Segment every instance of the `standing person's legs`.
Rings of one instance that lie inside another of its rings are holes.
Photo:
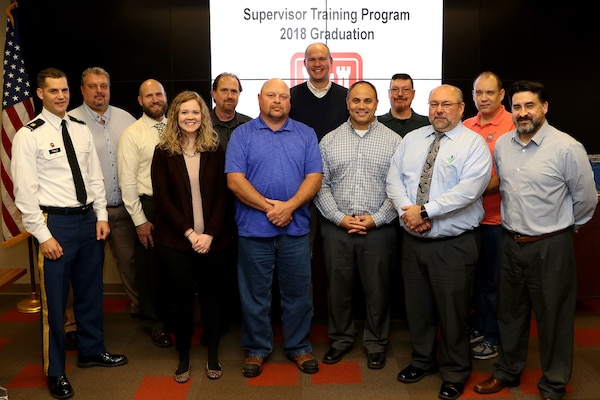
[[[271,302],[272,296],[271,291],[275,267],[275,253],[274,238],[260,238],[238,237],[238,277],[242,317],[242,346],[247,352],[249,357],[266,357],[272,352],[273,344],[273,334],[270,317]]]
[[[41,316],[42,332],[42,355],[43,371],[45,375],[53,377],[64,375],[65,371],[64,320],[67,299],[70,288],[70,270],[77,253],[72,249],[66,247],[72,244],[61,235],[70,231],[69,226],[64,224],[61,220],[65,216],[47,215],[47,224],[54,237],[63,248],[64,254],[60,258],[53,260],[44,258],[40,251],[38,255],[38,266],[40,277]],[[39,245],[36,241],[36,245],[39,251]]]
[[[473,292],[473,312],[471,318],[471,328],[476,330],[483,334],[485,340],[492,345],[499,345],[499,339],[497,317],[497,299],[498,269],[500,253],[500,246],[502,234],[502,227],[499,225],[490,225],[480,224],[481,240],[481,244],[478,262],[475,275],[475,280]]]
[[[135,274],[135,245],[137,240],[137,236],[133,222],[125,207],[121,206],[108,208],[109,222],[111,232],[107,239],[109,245],[112,253],[116,261],[123,287],[131,303],[131,313],[134,315],[139,313],[139,305],[138,292]]]
[[[498,325],[501,345],[499,349],[499,356],[493,376],[496,379],[504,382],[517,383],[526,364],[531,318],[531,302],[527,286],[526,278],[528,258],[525,245],[516,243],[510,233],[504,232],[502,237],[499,270],[497,301]]]
[[[74,265],[71,271],[71,281],[74,297],[74,310],[77,323],[77,331],[79,355],[87,356],[105,353],[103,322],[103,280],[104,242],[96,238],[96,218],[92,210],[84,215],[75,218],[79,220],[79,227],[76,231],[78,236],[77,242],[73,247],[77,252]]]
[[[431,247],[432,242],[420,240],[405,232],[402,239],[402,260],[401,264],[404,283],[406,311],[407,321],[412,343],[412,358],[410,365],[426,371],[432,371],[438,369],[437,352],[437,336],[439,319],[429,278],[428,264],[425,262],[432,252]]]
[[[355,261],[354,240],[345,230],[328,221],[321,221],[321,233],[323,246],[324,262],[327,276],[328,310],[328,336],[331,342],[331,346],[338,350],[347,351],[353,346],[355,338],[355,328],[353,314],[353,296],[355,269]]]
[[[396,246],[397,240],[395,227],[391,225],[384,226],[370,230],[367,235],[356,237],[361,241],[357,246],[358,267],[365,296],[366,308],[366,321],[363,333],[363,343],[368,353],[384,353],[387,346],[390,324],[390,280],[396,254]]]
[[[530,264],[531,278],[528,278],[530,295],[537,322],[539,341],[541,365],[543,373],[538,382],[538,387],[543,397],[557,400],[563,397],[567,384],[571,378],[574,353],[574,327],[576,304],[576,266],[573,239],[573,232],[570,231],[529,244],[535,253],[530,254]]]
[[[469,335],[469,314],[472,297],[472,290],[480,242],[479,231],[477,230],[444,240],[438,240],[431,242],[429,261],[429,276],[440,320],[440,372],[444,381],[464,384],[471,375],[471,359]]]
[[[156,251],[165,263],[165,280],[163,284],[163,289],[168,295],[169,300],[166,305],[169,325],[172,326],[175,337],[175,343],[179,358],[179,363],[174,377],[178,382],[183,383],[189,379],[190,359],[190,351],[194,326],[194,309],[196,285],[193,271],[201,266],[194,265],[192,251],[186,252],[174,250],[160,244],[156,244]]]
[[[309,234],[300,236],[279,235],[276,239],[276,248],[277,254],[276,263],[278,274],[282,311],[282,323],[284,342],[284,350],[286,354],[294,356],[301,354],[309,354],[313,351],[308,338],[312,317],[312,302],[310,297],[311,271]]]
[[[164,280],[163,273],[163,269],[158,255],[154,247],[150,246],[147,249],[136,239],[135,256],[135,269],[136,281],[138,288],[138,296],[140,308],[140,316],[142,324],[151,334],[151,337],[154,344],[160,347],[169,347],[173,345],[170,336],[165,331],[165,326],[164,322],[165,314],[165,304],[164,291],[161,286]],[[142,198],[141,200],[143,209],[148,221],[153,222],[156,213],[153,199]]]

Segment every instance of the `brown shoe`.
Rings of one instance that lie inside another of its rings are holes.
[[[160,329],[156,329],[151,332],[151,339],[153,344],[159,347],[171,347],[173,344],[171,337],[164,330]]]
[[[489,378],[479,383],[474,386],[474,391],[481,394],[489,394],[498,392],[506,387],[515,387],[520,385],[520,381],[518,380],[510,382],[506,382],[496,379],[491,375]]]
[[[249,378],[256,377],[261,374],[262,370],[263,362],[264,364],[265,359],[264,357],[256,356],[252,356],[246,358],[243,368],[242,367],[242,372],[244,376]]]
[[[312,374],[317,372],[319,368],[318,362],[315,357],[311,354],[306,353],[302,353],[295,356],[288,354],[288,359],[293,362],[295,362],[299,369],[303,372],[308,374]]]

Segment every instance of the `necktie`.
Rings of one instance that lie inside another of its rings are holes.
[[[158,130],[160,136],[161,134],[162,136],[163,131],[165,127],[165,123],[161,122],[157,123],[153,126]]]
[[[422,205],[428,202],[429,198],[429,193],[433,169],[436,158],[439,150],[441,138],[445,135],[440,132],[435,132],[435,137],[430,146],[420,179],[419,184],[416,201],[416,205]]]
[[[67,157],[72,173],[76,191],[77,200],[81,203],[85,205],[87,200],[87,195],[80,168],[77,159],[71,138],[66,126],[66,121],[62,119],[62,135],[66,153]]]

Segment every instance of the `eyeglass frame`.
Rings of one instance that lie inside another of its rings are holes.
[[[399,94],[397,93],[402,92],[402,94],[407,95],[413,92],[414,92],[414,88],[404,87],[400,88],[396,87],[392,87],[388,89],[388,92],[394,95]]]
[[[441,102],[443,103],[435,102],[428,102],[429,108],[433,110],[433,109],[437,109],[440,105],[442,108],[442,109],[446,110],[450,109],[453,105],[456,105],[464,103],[465,102],[462,101],[458,102]]]

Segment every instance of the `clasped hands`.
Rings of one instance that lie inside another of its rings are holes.
[[[421,208],[419,205],[410,205],[408,206],[402,206],[402,210],[405,211],[401,218],[403,221],[405,226],[410,230],[417,233],[422,233],[432,228],[432,221],[423,219],[420,214]]]
[[[292,215],[293,211],[287,202],[276,200],[269,199],[265,198],[266,203],[270,206],[268,211],[266,211],[266,215],[269,221],[276,226],[280,227],[284,227],[290,224],[293,218]]]
[[[355,234],[366,235],[367,231],[375,227],[375,223],[371,215],[345,215],[339,225],[341,227],[347,230],[347,234]]]
[[[198,235],[194,230],[187,237],[192,245],[193,250],[201,254],[209,253],[211,244],[214,236],[203,233]]]

